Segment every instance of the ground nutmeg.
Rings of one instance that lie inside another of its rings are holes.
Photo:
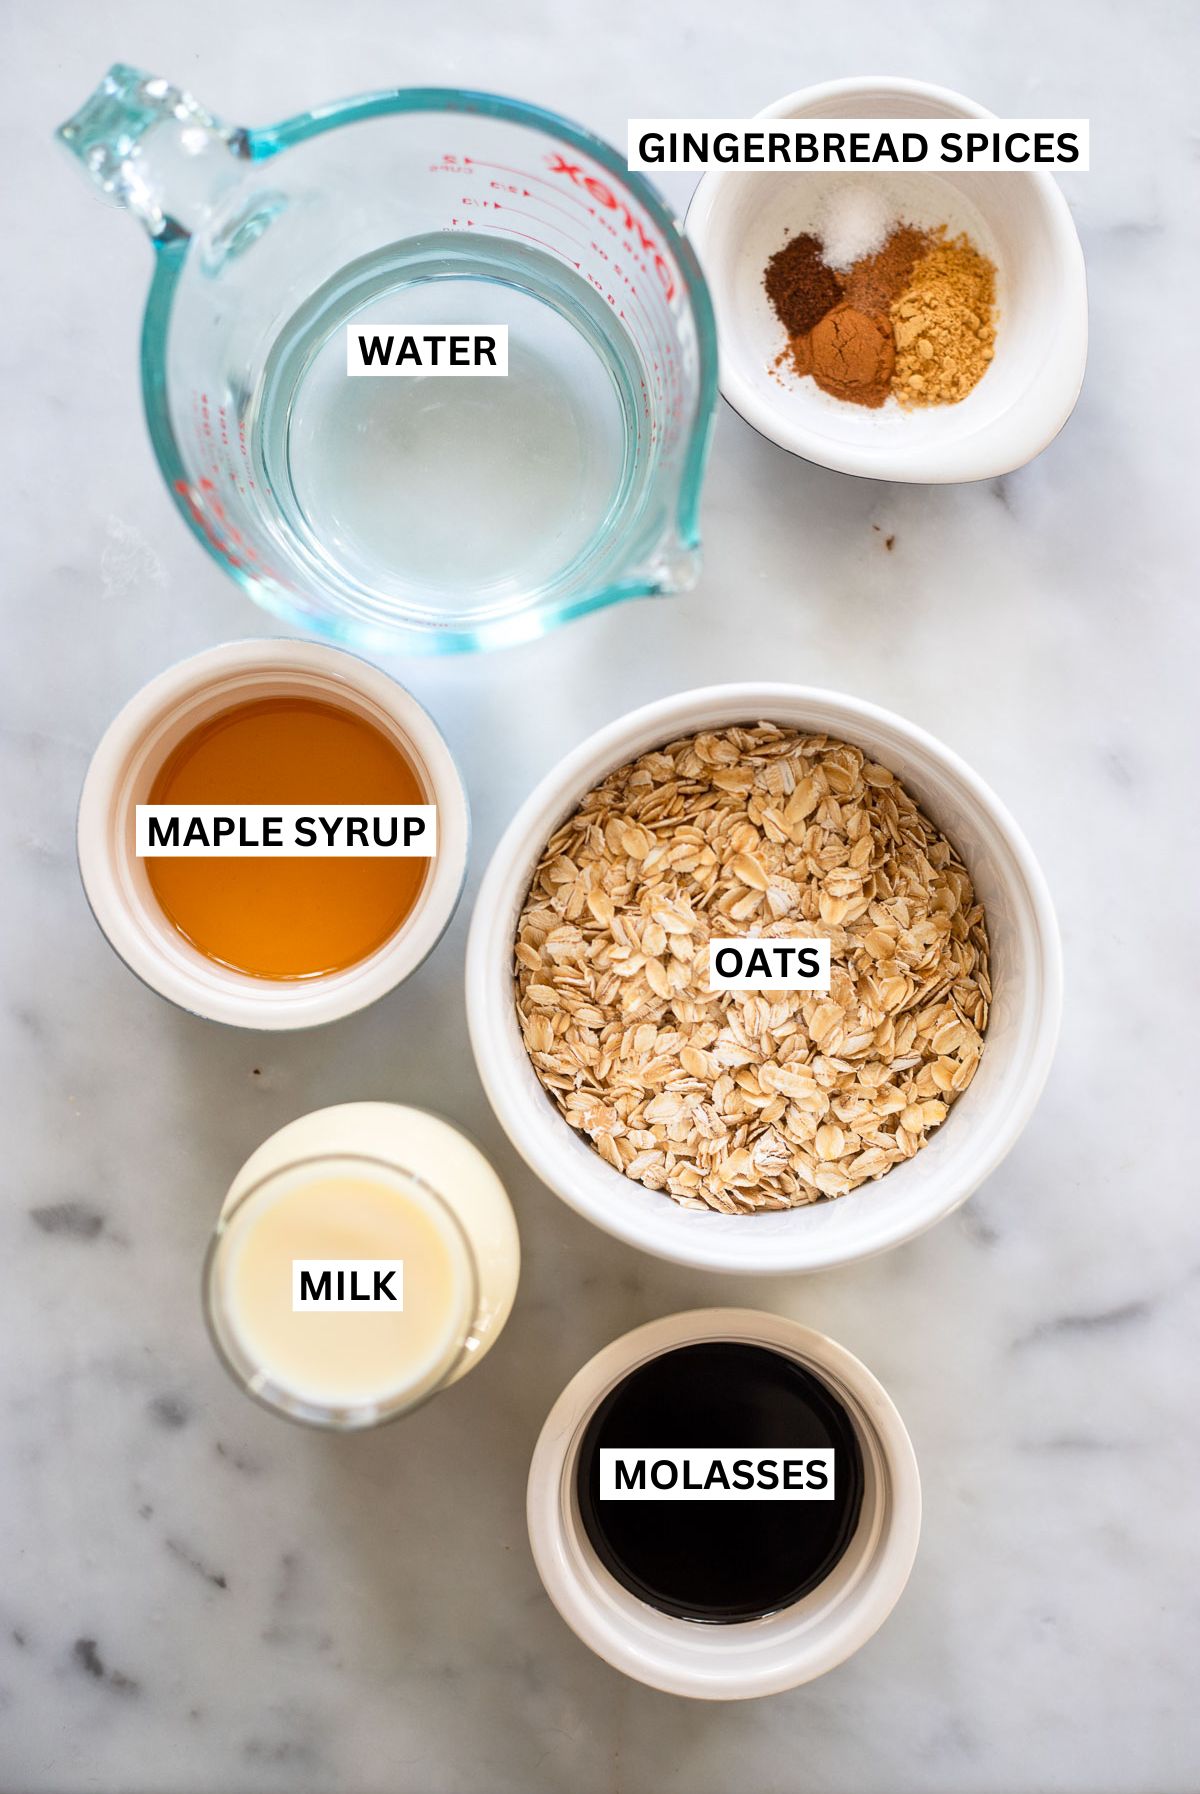
[[[825,264],[821,241],[814,235],[805,233],[793,237],[771,256],[764,273],[764,284],[769,300],[789,337],[804,336],[842,299],[842,284],[837,275]]]

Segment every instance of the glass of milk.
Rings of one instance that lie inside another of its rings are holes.
[[[278,1413],[309,1424],[351,1431],[404,1415],[467,1372],[493,1346],[513,1305],[519,1273],[519,1242],[515,1218],[503,1185],[480,1151],[450,1124],[423,1111],[386,1103],[359,1103],[315,1111],[273,1134],[242,1167],[225,1198],[207,1254],[203,1285],[205,1315],[218,1355],[245,1392]]]

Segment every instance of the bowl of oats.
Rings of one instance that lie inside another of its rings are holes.
[[[761,1274],[808,1271],[872,1255],[913,1237],[955,1209],[1002,1161],[1027,1122],[1049,1071],[1061,1019],[1061,952],[1052,902],[1034,855],[1002,803],[957,755],[904,718],[842,693],[757,682],[690,691],[643,707],[600,731],[565,758],[525,801],[497,847],[476,901],[467,954],[467,1006],[473,1049],[488,1097],[511,1141],[543,1182],[589,1221],[647,1252],[704,1269]],[[813,982],[794,973],[820,945],[827,943],[828,971]],[[713,973],[739,947],[742,973],[731,985]]]

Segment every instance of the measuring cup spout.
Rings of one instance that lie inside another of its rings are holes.
[[[179,87],[123,64],[115,64],[78,112],[58,129],[56,136],[80,161],[105,197],[136,215],[158,245],[190,236],[239,177],[249,153],[247,132],[222,124]]]

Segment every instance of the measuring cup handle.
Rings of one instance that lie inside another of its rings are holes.
[[[78,112],[58,129],[56,136],[77,157],[105,197],[135,214],[158,245],[191,235],[234,181],[249,154],[248,133],[218,121],[178,86],[123,64],[115,64]]]

